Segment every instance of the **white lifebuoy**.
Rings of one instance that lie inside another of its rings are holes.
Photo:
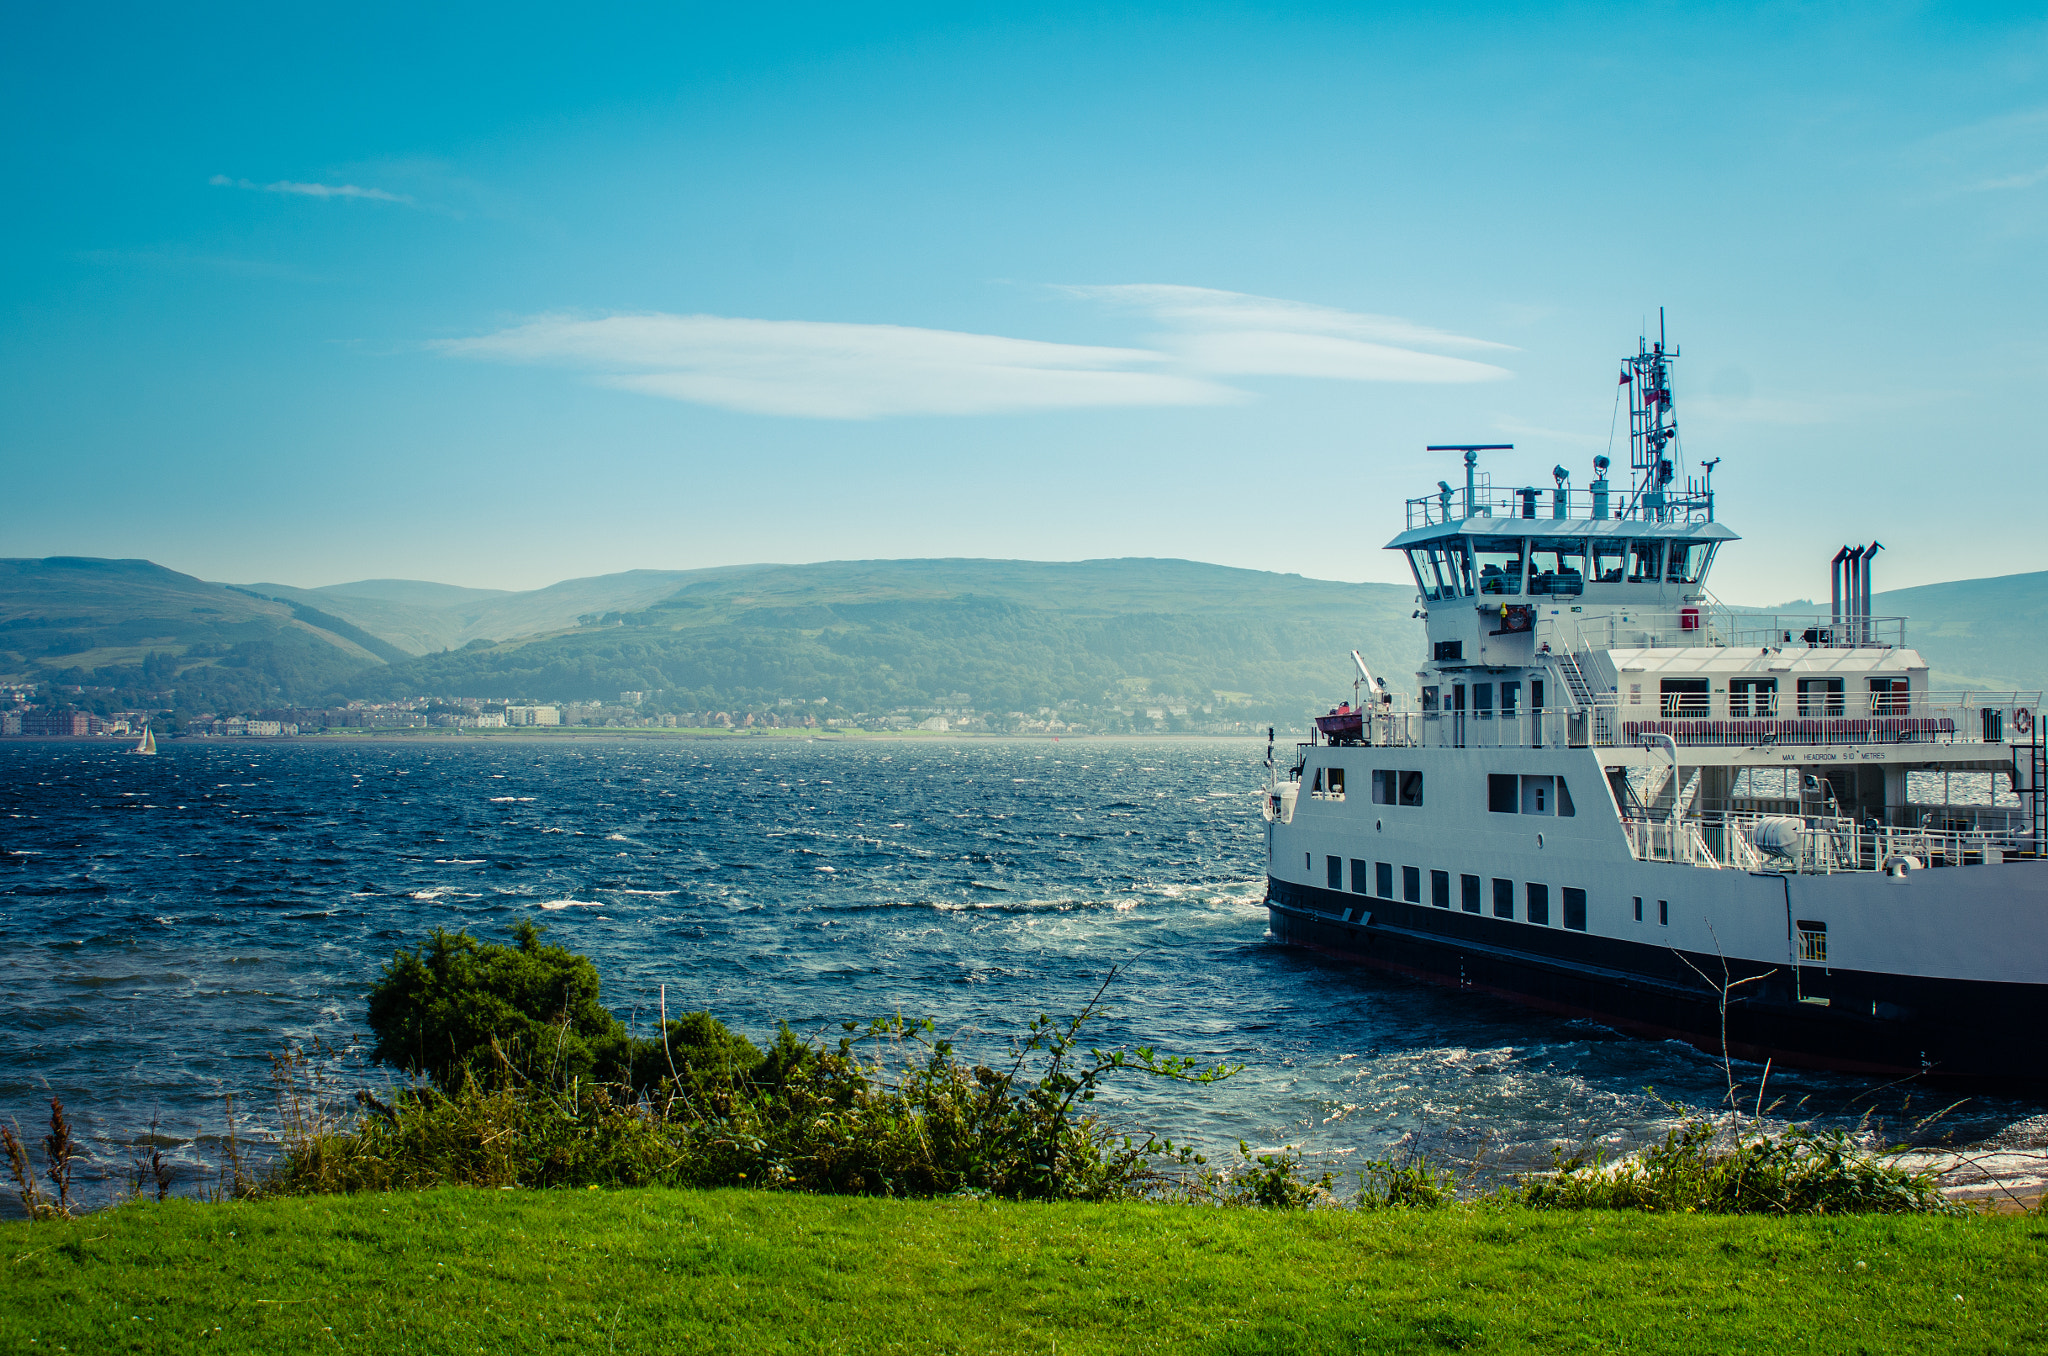
[[[2031,734],[2033,727],[2033,717],[2030,709],[2026,707],[2017,707],[2014,711],[2013,723],[2015,731],[2022,736]]]

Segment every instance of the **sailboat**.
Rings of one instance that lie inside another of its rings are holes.
[[[153,732],[149,726],[145,725],[139,742],[132,752],[136,754],[153,755],[157,752]]]

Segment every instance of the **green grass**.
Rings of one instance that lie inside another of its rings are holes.
[[[805,1352],[1464,1351],[1884,1352],[2036,1350],[2048,1344],[2048,1226],[2036,1217],[1779,1219],[1484,1210],[1290,1214],[1180,1206],[910,1202],[742,1191],[445,1191],[423,1193],[131,1206],[73,1221],[0,1225],[0,1347],[7,1351]]]

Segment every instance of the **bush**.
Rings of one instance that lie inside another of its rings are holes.
[[[368,1023],[377,1038],[371,1057],[451,1092],[463,1086],[470,1070],[505,1063],[521,1077],[554,1084],[565,1080],[596,1081],[646,1090],[667,1077],[691,1082],[749,1077],[762,1058],[753,1044],[703,1013],[666,1023],[665,1039],[635,1040],[602,1001],[599,973],[588,958],[541,941],[545,928],[523,919],[510,928],[515,944],[510,947],[436,929],[421,946],[398,950],[369,994]]]
[[[1817,1131],[1795,1125],[1777,1134],[1750,1133],[1738,1120],[1727,1132],[1710,1120],[1694,1119],[1670,1131],[1663,1142],[1615,1163],[1554,1150],[1555,1174],[1527,1181],[1503,1194],[1506,1199],[1543,1210],[1603,1208],[1659,1212],[1808,1215],[1878,1212],[1944,1212],[1955,1208],[1942,1197],[1933,1175],[1908,1172],[1895,1161],[1897,1149],[1877,1154],[1860,1147],[1845,1130]]]
[[[432,1078],[385,1103],[361,1094],[373,1114],[346,1128],[322,1100],[313,1063],[288,1056],[276,1064],[285,1147],[271,1185],[286,1192],[380,1190],[458,1183],[478,1186],[745,1185],[830,1193],[920,1196],[961,1193],[1017,1199],[1115,1200],[1165,1193],[1201,1158],[1168,1141],[1118,1136],[1086,1109],[1107,1079],[1130,1073],[1205,1084],[1234,1074],[1139,1049],[1083,1050],[1080,1033],[1101,1011],[1102,990],[1075,1018],[1033,1020],[1005,1070],[967,1062],[927,1024],[892,1018],[845,1030],[835,1044],[805,1042],[785,1025],[766,1055],[704,1013],[666,1024],[666,1039],[632,1041],[598,1002],[596,972],[586,959],[540,943],[538,928],[516,928],[517,951],[438,931],[414,952],[400,951],[371,997],[378,1057]],[[1267,1194],[1283,1205],[1294,1164],[1268,1169]]]

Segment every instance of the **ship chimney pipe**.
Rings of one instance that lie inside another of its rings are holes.
[[[1862,611],[1861,604],[1864,548],[1859,545],[1850,550],[1847,563],[1847,577],[1846,582],[1848,614],[1852,622],[1859,619]]]
[[[1844,547],[1839,551],[1835,551],[1835,558],[1829,573],[1829,583],[1831,587],[1829,594],[1829,621],[1838,627],[1841,623],[1841,594],[1849,569],[1849,547]]]
[[[1872,640],[1870,622],[1872,611],[1872,568],[1875,556],[1882,547],[1881,543],[1873,541],[1870,546],[1862,550],[1859,571],[1860,595],[1859,601],[1861,618],[1859,639],[1860,643],[1868,643]]]

